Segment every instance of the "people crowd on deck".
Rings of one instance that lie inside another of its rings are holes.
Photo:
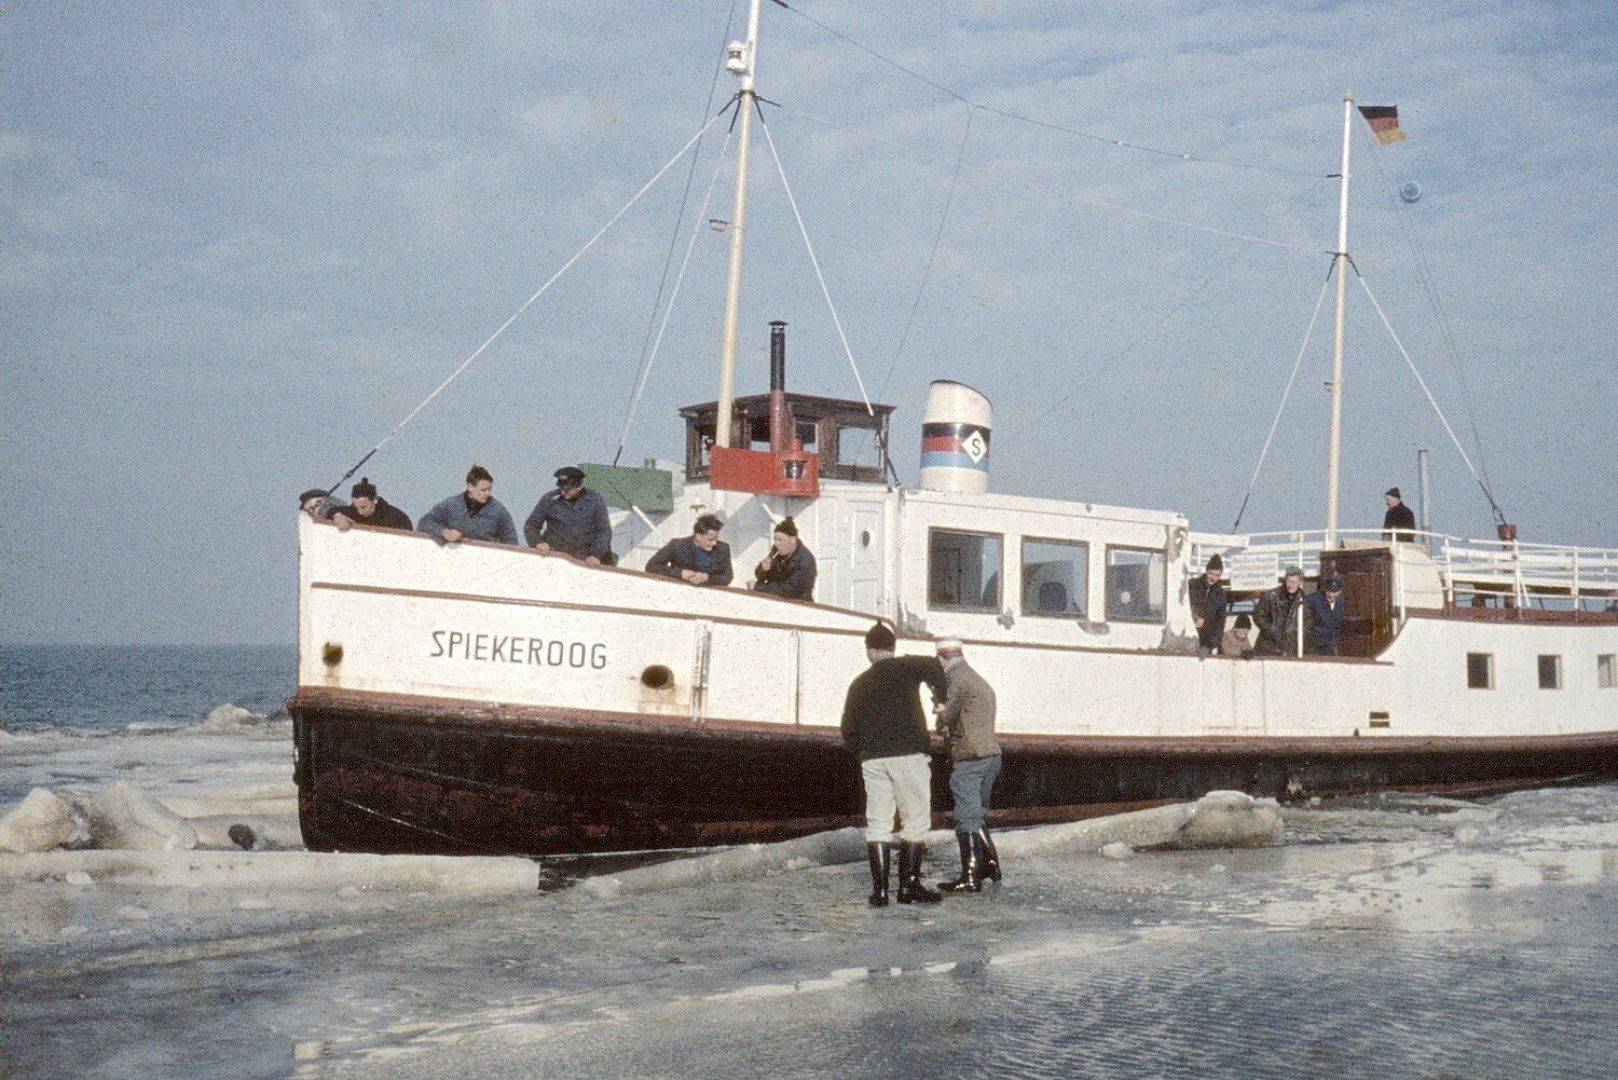
[[[604,496],[586,486],[587,472],[570,464],[555,470],[556,487],[542,495],[524,522],[520,537],[511,513],[493,495],[494,478],[486,467],[474,464],[466,474],[464,491],[443,499],[420,518],[413,529],[447,545],[469,540],[528,547],[540,552],[564,555],[592,566],[617,566],[612,546],[613,529]],[[718,538],[724,522],[716,515],[707,512],[696,518],[691,535],[667,542],[645,565],[646,571],[700,586],[728,587],[734,580],[730,546]],[[791,515],[773,524],[771,550],[757,567],[749,589],[794,600],[812,600],[817,571],[815,557],[802,540]],[[318,487],[299,494],[299,510],[317,520],[331,520],[345,533],[355,525],[412,531],[410,517],[384,500],[368,477],[363,477],[351,489],[351,503],[339,505],[331,492]]]
[[[556,488],[542,495],[524,522],[520,541],[513,517],[493,495],[493,475],[476,463],[466,474],[466,489],[437,503],[414,528],[446,544],[472,539],[532,548],[540,552],[561,554],[594,566],[618,564],[611,546],[613,530],[604,497],[586,486],[587,473],[571,464],[555,470]],[[1225,629],[1233,606],[1223,579],[1223,556],[1214,552],[1187,591],[1200,656],[1336,656],[1343,623],[1342,581],[1336,573],[1324,574],[1315,592],[1303,591],[1303,570],[1289,566],[1280,585],[1261,595],[1249,614],[1238,614],[1234,630]],[[705,512],[694,521],[692,535],[669,541],[648,560],[644,570],[699,586],[728,587],[734,579],[730,546],[718,538],[724,522],[716,515]],[[792,516],[773,523],[771,550],[757,566],[746,589],[796,600],[812,600],[817,571],[815,556],[802,541]],[[330,519],[344,532],[357,525],[406,531],[413,530],[409,516],[383,499],[367,476],[351,488],[351,502],[340,506],[328,490],[314,487],[299,494],[299,510],[317,520]],[[1384,538],[1398,544],[1414,537],[1415,519],[1395,486],[1385,493]],[[1256,627],[1256,641],[1247,636]]]

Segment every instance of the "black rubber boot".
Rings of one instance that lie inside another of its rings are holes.
[[[960,851],[961,869],[960,877],[953,881],[940,882],[937,887],[942,893],[949,894],[980,891],[982,878],[982,861],[978,851],[977,836],[971,833],[957,832],[956,835]]]
[[[974,835],[979,847],[979,880],[988,879],[998,883],[1003,879],[997,851],[989,831],[983,826]]]
[[[920,877],[925,847],[917,842],[900,841],[900,881],[897,897],[899,904],[923,903],[928,904],[941,902],[942,896],[921,883]]]
[[[870,905],[876,907],[888,906],[891,865],[891,844],[884,842],[867,842],[867,851],[873,886],[873,890],[868,899]]]

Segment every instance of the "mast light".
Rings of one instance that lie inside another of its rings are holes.
[[[726,49],[727,57],[725,67],[728,72],[738,77],[742,77],[750,74],[746,42],[735,41],[728,44]]]

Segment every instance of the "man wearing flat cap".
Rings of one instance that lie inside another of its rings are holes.
[[[1396,542],[1413,540],[1416,524],[1413,512],[1407,505],[1403,504],[1400,489],[1392,486],[1385,494],[1386,510],[1383,525],[1382,538]]]
[[[365,476],[351,488],[351,503],[332,512],[332,518],[342,532],[355,525],[410,531],[414,528],[408,515],[379,496],[377,488]]]
[[[1343,619],[1342,581],[1336,573],[1328,573],[1321,581],[1318,589],[1307,597],[1305,604],[1305,651],[1307,655],[1336,656]]]
[[[941,895],[920,883],[924,848],[921,841],[931,826],[930,736],[919,698],[920,685],[928,684],[935,702],[944,701],[946,689],[943,670],[935,656],[895,656],[897,641],[892,629],[879,621],[867,631],[864,641],[870,667],[855,678],[847,691],[841,724],[843,745],[859,759],[866,800],[866,839],[873,890],[867,901],[877,908],[888,904],[895,809],[900,818],[900,869],[897,901],[902,904],[939,902]]]
[[[605,501],[600,494],[584,487],[585,473],[575,466],[565,466],[555,471],[556,488],[541,497],[524,523],[524,537],[529,545],[539,551],[554,551],[582,560],[591,565],[612,565],[616,562],[611,549],[612,529]]]

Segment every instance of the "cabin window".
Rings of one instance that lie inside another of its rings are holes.
[[[1558,655],[1538,655],[1538,673],[1539,685],[1541,689],[1560,689],[1562,685],[1562,658]]]
[[[1618,686],[1618,654],[1599,654],[1597,658],[1597,665],[1598,687],[1604,689],[1612,689]]]
[[[1163,622],[1165,614],[1166,557],[1161,550],[1121,548],[1108,548],[1106,555],[1106,616],[1108,620]]]
[[[998,535],[932,530],[929,535],[929,607],[998,612],[1000,595],[1002,538]]]
[[[1025,616],[1083,618],[1086,612],[1088,544],[1069,541],[1023,539],[1022,544],[1021,576],[1023,597],[1022,610]]]
[[[1487,653],[1467,653],[1467,684],[1469,689],[1492,689],[1494,685],[1493,656]]]

